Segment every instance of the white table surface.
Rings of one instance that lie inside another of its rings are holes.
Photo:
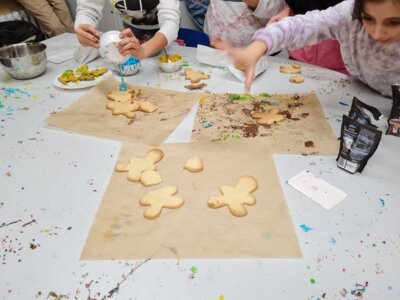
[[[77,63],[71,60],[58,65],[49,63],[45,75],[26,81],[13,80],[2,72],[0,76],[0,232],[0,294],[2,299],[125,299],[210,299],[214,300],[249,299],[362,299],[400,299],[400,179],[396,170],[400,169],[400,138],[384,135],[377,151],[361,174],[350,174],[336,167],[335,157],[274,155],[277,171],[303,255],[302,259],[185,259],[134,261],[79,261],[80,254],[113,170],[121,143],[115,141],[80,135],[46,127],[43,121],[50,113],[63,109],[88,90],[63,90],[53,87],[51,83],[56,75],[65,69],[77,67]],[[353,96],[379,108],[384,115],[379,124],[381,130],[386,130],[386,120],[391,107],[391,101],[338,73],[314,67],[303,65],[304,84],[292,84],[287,81],[290,75],[278,73],[279,64],[288,61],[282,58],[270,57],[267,71],[255,80],[252,92],[285,93],[317,92],[328,121],[339,137],[342,114],[347,113],[350,107],[338,102],[350,104]],[[286,181],[306,168],[347,193],[347,198],[330,211],[324,209],[289,186]],[[212,73],[205,91],[243,93],[244,87],[225,69],[212,67],[198,63],[195,58],[195,49],[178,47],[169,51],[182,53],[188,66]],[[181,73],[166,74],[158,71],[155,58],[142,61],[142,68],[138,74],[125,78],[130,83],[184,91],[185,80]],[[189,142],[195,109],[165,142]],[[98,60],[90,65],[101,65],[102,61]]]

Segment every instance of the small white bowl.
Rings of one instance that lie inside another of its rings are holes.
[[[102,57],[108,62],[114,64],[122,64],[127,61],[130,57],[130,55],[121,55],[117,47],[118,44],[121,40],[119,36],[120,32],[118,31],[109,31],[101,35],[100,40],[100,46],[99,50]]]
[[[177,54],[168,54],[168,60],[166,55],[164,54],[165,55],[160,55],[158,58],[158,66],[165,72],[175,72],[182,68],[183,63],[183,59],[181,55]]]

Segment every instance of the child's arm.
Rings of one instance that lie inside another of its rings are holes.
[[[245,48],[236,48],[228,49],[228,53],[231,58],[238,64],[244,67],[246,76],[245,85],[246,92],[250,93],[250,88],[252,80],[254,75],[255,69],[256,64],[259,58],[265,54],[268,50],[267,46],[264,42],[260,41],[253,41],[250,45]]]
[[[102,17],[102,10],[104,6],[106,0],[77,0],[77,6],[76,11],[77,9],[76,17],[74,25],[76,30],[81,24],[87,24],[96,29],[98,24]]]
[[[179,28],[180,18],[180,4],[179,0],[160,0],[157,7],[158,13],[158,19],[160,27],[159,33],[163,35],[166,39],[168,44],[172,43],[177,37]]]
[[[309,12],[305,15],[297,15],[293,17],[283,19],[279,22],[269,25],[264,28],[257,31],[252,40],[262,41],[268,45],[268,54],[277,52],[283,49],[295,50],[308,45],[316,44],[327,39],[337,39],[338,34],[346,25],[350,23],[354,2],[352,1],[345,1],[335,6],[322,11],[317,10]]]

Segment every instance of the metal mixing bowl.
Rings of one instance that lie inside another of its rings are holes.
[[[11,45],[0,48],[0,62],[3,67],[13,78],[18,79],[28,79],[36,77],[40,75],[45,72],[47,64],[47,59],[45,51],[47,45],[40,43],[21,43],[17,44]]]

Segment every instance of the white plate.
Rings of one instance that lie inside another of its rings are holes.
[[[70,82],[66,84],[68,85],[63,85],[58,79],[64,72],[59,74],[54,78],[53,83],[54,86],[64,89],[81,89],[91,87],[97,85],[105,76],[112,75],[112,71],[109,69],[107,72],[102,75],[97,77],[92,81],[86,81]]]

